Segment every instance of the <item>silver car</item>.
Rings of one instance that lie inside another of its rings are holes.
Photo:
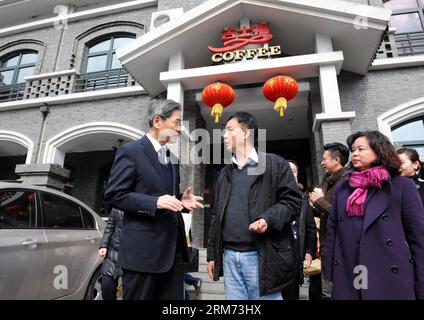
[[[66,194],[47,188],[21,184],[0,182],[0,299],[97,299],[101,296],[100,291],[100,269],[103,259],[98,256],[99,243],[105,227],[105,222],[92,210],[82,202]]]

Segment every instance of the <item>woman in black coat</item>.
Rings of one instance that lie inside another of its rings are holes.
[[[123,212],[116,209],[112,209],[108,219],[107,223],[101,242],[100,241],[99,255],[105,258],[102,267],[102,279],[101,283],[103,300],[116,300],[116,291],[118,284],[118,280],[122,275],[122,271],[116,264],[118,256],[119,241],[121,232],[122,224]]]
[[[400,170],[401,175],[408,177],[414,180],[417,189],[420,195],[422,201],[424,206],[424,164],[420,160],[418,153],[415,149],[409,148],[400,148],[397,152],[401,161],[401,165]]]

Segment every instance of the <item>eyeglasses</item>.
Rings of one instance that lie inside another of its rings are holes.
[[[172,121],[171,123],[178,128],[181,128],[182,126],[181,120],[177,119],[179,120]],[[166,118],[162,115],[154,115],[157,116],[164,120],[165,121],[169,121],[169,118]]]

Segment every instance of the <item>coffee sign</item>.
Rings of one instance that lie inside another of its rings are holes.
[[[273,36],[269,32],[269,26],[266,22],[261,24],[254,24],[250,27],[243,27],[239,29],[228,28],[221,32],[221,38],[224,44],[224,47],[216,48],[209,45],[208,49],[213,52],[212,61],[217,63],[222,62],[239,61],[245,58],[249,60],[255,57],[260,58],[269,58],[275,56],[279,56],[281,53],[281,46],[276,46],[239,50],[250,44],[265,44],[271,41]]]

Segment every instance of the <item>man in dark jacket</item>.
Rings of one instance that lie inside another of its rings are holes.
[[[217,180],[207,255],[209,276],[216,281],[224,274],[226,299],[282,299],[281,290],[291,282],[295,274],[295,254],[291,226],[299,212],[302,201],[302,197],[288,163],[285,159],[273,154],[257,153],[254,142],[256,139],[258,127],[256,119],[247,112],[238,112],[229,118],[225,127],[224,143],[227,149],[233,153],[232,164],[226,165],[221,171]]]
[[[329,143],[324,146],[324,152],[322,158],[321,164],[325,172],[325,175],[319,188],[314,188],[314,190],[309,193],[309,198],[314,208],[315,215],[320,218],[319,241],[320,242],[319,253],[322,258],[325,254],[325,244],[326,240],[328,216],[333,202],[333,198],[337,184],[341,181],[344,168],[349,158],[349,151],[348,147],[340,143]],[[322,281],[322,298],[331,298],[331,287],[329,283],[325,281]],[[321,276],[311,276],[311,282],[315,283],[316,280],[321,280]]]

